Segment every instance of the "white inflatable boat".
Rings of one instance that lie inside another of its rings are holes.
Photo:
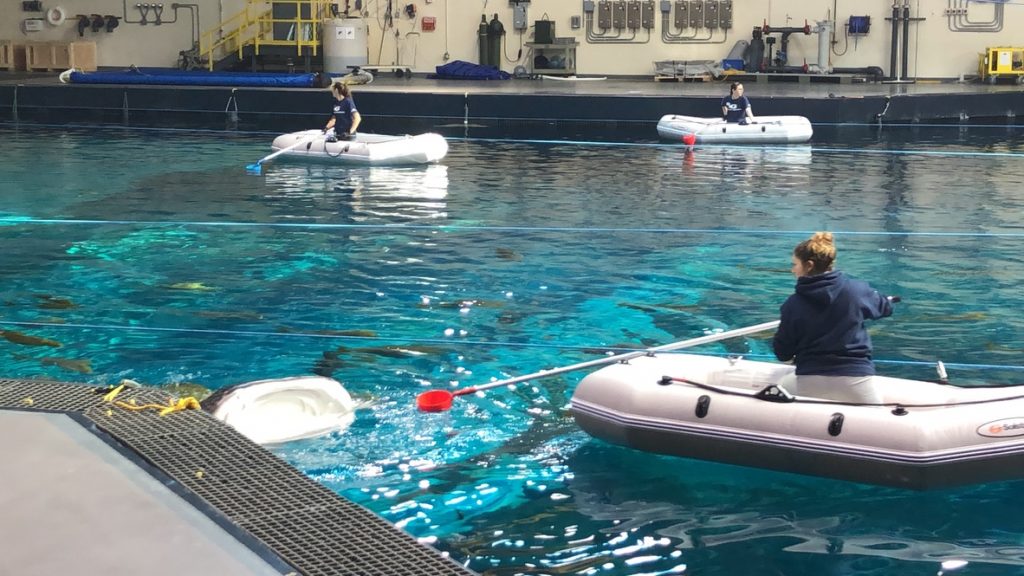
[[[574,392],[571,410],[579,426],[596,438],[646,451],[868,483],[921,490],[994,481],[1024,478],[1024,390],[1011,387],[964,388],[922,381],[875,377],[885,405],[862,405],[780,394],[776,384],[795,369],[790,365],[684,354],[661,354],[633,359],[601,369],[585,377]]]
[[[319,130],[304,131],[280,135],[272,142],[272,149],[276,152],[285,151],[281,154],[281,158],[315,160],[345,164],[374,165],[411,165],[435,163],[444,158],[448,150],[447,142],[441,135],[432,133],[398,136],[358,133],[355,140],[339,140],[335,142],[328,142],[324,133]]]
[[[354,420],[356,403],[342,385],[332,379],[316,375],[249,382],[216,391],[202,402],[203,409],[258,444],[274,444],[318,436],[346,429]]]
[[[808,118],[800,116],[759,116],[750,124],[728,123],[720,118],[705,118],[675,115],[664,115],[656,126],[661,139],[680,141],[687,135],[693,135],[696,143],[742,143],[746,144],[769,143],[802,143],[808,141],[814,133]]]

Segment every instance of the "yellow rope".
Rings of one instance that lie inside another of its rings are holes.
[[[127,402],[114,399],[124,390],[126,384],[121,384],[112,390],[103,397],[104,401],[112,403],[121,408],[133,411],[137,411],[153,409],[159,410],[159,415],[164,416],[172,413],[189,409],[200,410],[201,406],[198,400],[194,397],[189,397],[181,398],[176,401],[171,398],[166,405],[158,404],[146,404],[142,405],[136,404],[134,398]]]

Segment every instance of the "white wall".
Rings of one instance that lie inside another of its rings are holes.
[[[857,67],[876,65],[888,71],[889,60],[891,0],[734,0],[734,23],[724,43],[679,45],[662,43],[660,1],[655,3],[655,31],[648,43],[603,45],[586,43],[583,30],[570,30],[570,16],[583,16],[583,0],[532,0],[528,6],[529,29],[525,34],[512,30],[512,8],[507,0],[392,0],[394,27],[384,29],[386,0],[364,0],[363,12],[369,29],[368,51],[370,63],[406,65],[419,72],[427,72],[448,59],[478,61],[477,32],[481,14],[498,14],[507,31],[503,69],[511,71],[517,63],[528,64],[528,48],[517,58],[521,43],[532,41],[532,22],[545,17],[556,22],[556,35],[575,37],[580,43],[577,68],[580,74],[651,75],[654,71],[653,61],[722,59],[738,39],[750,40],[752,28],[766,21],[773,26],[801,26],[837,13],[839,24],[831,60],[832,66]],[[95,13],[128,16],[112,34],[86,32],[85,39],[97,41],[99,66],[171,66],[191,43],[190,12],[186,9],[177,10],[177,22],[143,26],[133,22],[141,19],[134,0],[43,0],[44,8],[63,7],[70,17],[61,27],[45,26],[45,31],[26,34],[19,28],[24,17],[43,15],[23,13],[20,0],[0,0],[0,40],[70,41],[78,39],[74,15]],[[911,15],[926,20],[911,24],[910,76],[950,78],[977,72],[977,54],[987,47],[1024,44],[1012,31],[1024,25],[1024,4],[1006,4],[1003,31],[996,33],[952,32],[944,12],[950,3],[967,0],[911,0]],[[221,19],[238,12],[246,0],[198,0],[202,30],[214,29]],[[793,34],[790,39],[789,64],[817,61],[817,37]],[[851,14],[871,16],[871,33],[846,43],[842,26]],[[977,22],[991,19],[995,9],[992,4],[970,1],[968,18]],[[424,15],[437,18],[437,29],[432,32],[422,32],[421,22]],[[417,6],[416,19],[409,19],[401,9],[410,2]],[[169,2],[164,2],[164,20],[173,20],[176,15]],[[648,35],[640,31],[637,36],[641,41]],[[723,40],[720,31],[714,39]]]

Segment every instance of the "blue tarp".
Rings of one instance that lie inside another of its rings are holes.
[[[132,84],[165,85],[228,86],[269,87],[318,87],[319,83],[317,74],[288,74],[237,72],[184,71],[175,69],[157,68],[139,68],[133,67],[125,71],[71,72],[70,77],[71,83],[96,84]]]
[[[510,74],[491,66],[484,66],[459,60],[454,60],[452,62],[436,67],[436,74],[430,75],[429,78],[448,79],[483,80],[507,80],[511,78]]]

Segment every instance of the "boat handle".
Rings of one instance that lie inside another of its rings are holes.
[[[828,426],[828,433],[834,437],[840,435],[843,425],[844,419],[844,415],[841,413],[834,413],[831,418],[830,422]]]

